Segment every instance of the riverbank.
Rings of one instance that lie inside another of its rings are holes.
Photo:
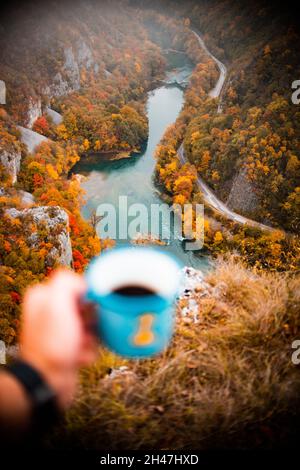
[[[96,159],[107,161],[107,162],[112,161],[120,160],[132,157],[134,153],[138,155],[139,151],[136,147],[132,149],[128,150],[116,150],[100,152],[92,152],[81,155],[81,160],[90,161],[92,161]]]
[[[88,220],[91,214],[96,212],[100,204],[105,203],[111,204],[115,208],[117,219],[119,212],[119,196],[127,196],[128,207],[137,203],[141,204],[151,214],[151,205],[161,205],[163,201],[153,178],[156,161],[154,157],[156,149],[165,131],[176,119],[184,103],[183,90],[173,84],[166,86],[160,86],[148,92],[147,109],[149,128],[149,133],[146,145],[140,154],[135,154],[128,158],[117,160],[106,160],[98,158],[81,159],[73,169],[73,173],[81,174],[86,176],[80,185],[86,194],[86,201],[82,209],[82,214]],[[191,251],[185,251],[183,243],[175,234],[164,249],[174,254],[182,261],[183,265],[191,266],[205,271],[209,270],[210,262],[207,256],[200,257]],[[169,83],[192,74],[193,64],[185,55],[181,54],[176,60],[175,68],[167,70],[167,75]],[[143,228],[142,233],[149,233],[150,226],[148,230]],[[157,233],[155,238],[160,239],[160,233]],[[150,217],[148,223],[150,224]]]

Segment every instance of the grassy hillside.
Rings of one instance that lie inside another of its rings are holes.
[[[188,300],[182,298],[179,302],[177,314],[177,330],[171,346],[164,354],[155,359],[136,362],[121,359],[102,349],[98,362],[90,369],[83,371],[81,388],[74,406],[67,415],[65,430],[59,432],[59,438],[52,441],[52,445],[64,448],[66,446],[94,449],[187,449],[280,447],[296,444],[299,427],[299,404],[300,380],[298,367],[292,363],[292,342],[300,333],[300,310],[299,277],[288,278],[284,275],[257,274],[246,269],[235,259],[219,261],[215,271],[208,276],[205,285],[199,283],[189,299],[195,299],[198,305],[197,318],[189,314],[182,316],[182,309]],[[127,370],[117,369],[126,366]]]

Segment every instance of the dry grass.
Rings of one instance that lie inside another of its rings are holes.
[[[171,347],[157,359],[138,362],[123,360],[103,350],[96,365],[82,373],[82,386],[74,406],[69,413],[64,431],[59,431],[59,441],[62,446],[75,446],[93,449],[174,449],[183,448],[206,449],[220,447],[241,447],[245,448],[283,446],[290,443],[297,425],[300,384],[299,366],[293,365],[291,359],[292,352],[291,345],[295,339],[300,339],[300,285],[299,278],[275,274],[256,274],[247,270],[235,260],[220,261],[215,271],[208,276],[207,280],[211,287],[205,295],[195,294],[199,305],[199,323],[194,323],[188,318],[182,318],[179,306],[177,331]],[[107,374],[109,368],[127,365],[130,371],[112,378]]]

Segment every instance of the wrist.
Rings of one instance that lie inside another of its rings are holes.
[[[24,423],[32,436],[41,436],[41,433],[48,430],[59,421],[61,415],[61,411],[58,405],[56,393],[50,385],[46,382],[44,377],[36,367],[29,363],[20,359],[6,367],[7,375],[13,379],[11,383],[18,384],[18,388],[23,394],[26,399],[24,409],[20,421]],[[24,419],[24,410],[27,414],[27,419]],[[19,412],[15,412],[16,419],[18,417]]]
[[[17,429],[24,430],[27,428],[30,420],[31,408],[30,400],[20,381],[5,368],[7,367],[1,367],[0,372],[0,429],[11,430]]]
[[[53,391],[56,397],[57,406],[62,410],[66,409],[71,403],[75,392],[77,381],[77,374],[75,368],[67,365],[53,363],[53,362],[36,354],[32,354],[28,351],[21,351],[20,359],[34,368],[41,376],[45,382]]]

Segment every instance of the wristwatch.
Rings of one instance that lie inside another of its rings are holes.
[[[6,370],[16,378],[23,387],[30,401],[32,407],[32,411],[30,427],[32,431],[37,432],[46,431],[59,421],[61,417],[61,412],[58,406],[56,394],[52,389],[45,381],[39,372],[29,364],[22,360],[18,360],[5,368]]]

